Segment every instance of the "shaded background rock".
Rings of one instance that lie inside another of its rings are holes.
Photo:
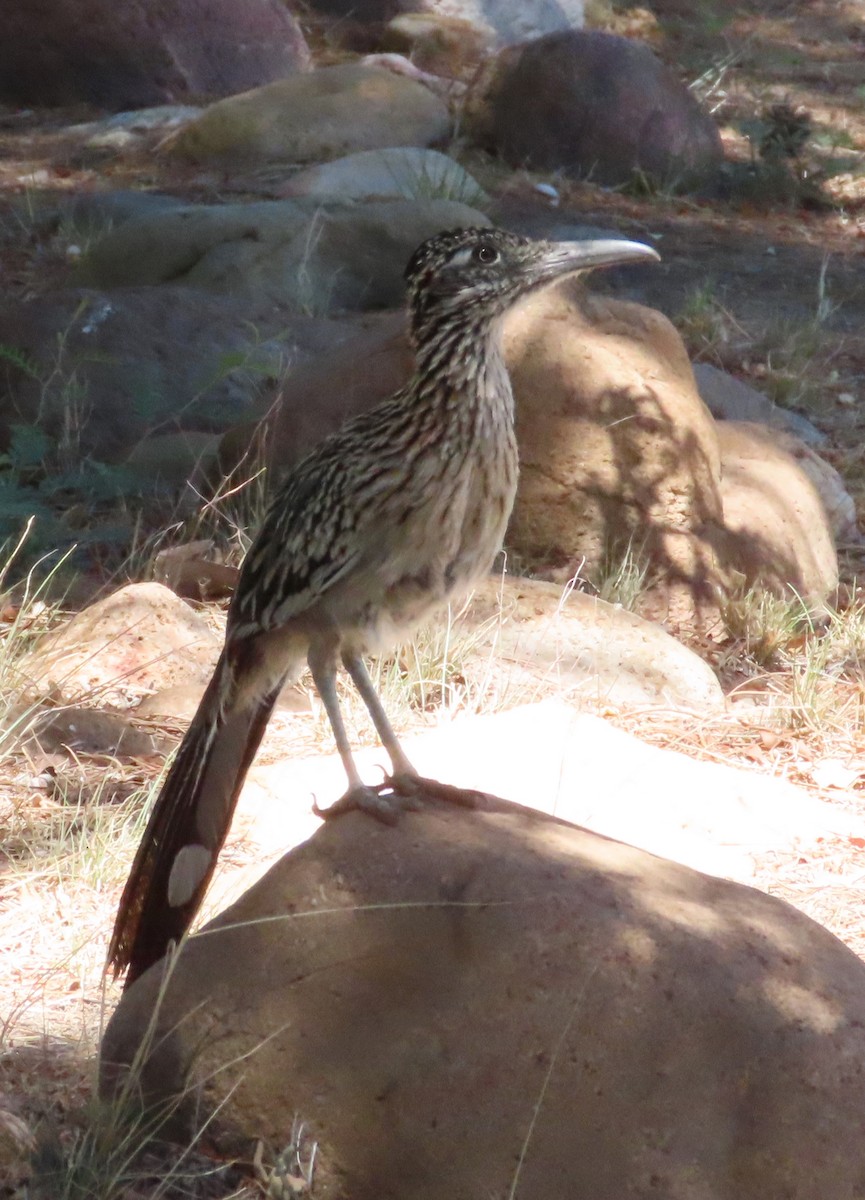
[[[521,1196],[548,1196],[551,1178],[563,1194],[611,1200],[654,1193],[689,1197],[734,1194],[741,1200],[784,1195],[800,1200],[847,1200],[865,1187],[860,1115],[865,1101],[865,969],[857,957],[826,931],[777,899],[693,872],[593,834],[492,801],[494,812],[423,811],[386,830],[354,813],[333,822],[271,869],[265,878],[183,949],[163,991],[158,965],[126,992],[106,1031],[102,1049],[102,1091],[107,1097],[147,1036],[153,1041],[141,1075],[145,1097],[168,1099],[187,1087],[186,1123],[220,1108],[209,1132],[223,1151],[243,1149],[259,1138],[284,1146],[293,1113],[300,1113],[319,1142],[316,1191],[324,1197],[401,1196],[410,1199],[508,1193],[517,1172]]]
[[[695,362],[693,366],[694,376],[702,398],[716,419],[758,423],[791,433],[807,445],[818,448],[828,442],[827,436],[802,415],[774,404],[767,396],[725,371],[704,362]]]
[[[446,227],[490,224],[482,213],[453,199],[395,200],[325,207],[313,197],[220,206],[192,205],[128,221],[99,240],[91,249],[81,269],[83,282],[100,287],[172,282],[251,299],[256,305],[279,304],[295,314],[319,315],[346,310],[387,307],[404,303],[404,266],[419,242]]]
[[[0,99],[17,103],[70,104],[84,101],[111,109],[166,103],[181,99],[226,95],[277,79],[309,67],[309,51],[297,20],[279,0],[246,0],[241,6],[230,0],[187,0],[182,5],[168,0],[126,0],[119,5],[107,0],[30,0],[25,4],[4,5],[0,17]]]
[[[128,719],[117,713],[104,712],[91,708],[77,708],[73,706],[56,709],[43,708],[29,714],[25,736],[21,736],[20,746],[28,755],[65,753],[71,756],[86,755],[137,757],[169,753],[172,745],[170,739],[136,727]]]
[[[179,158],[234,167],[286,161],[293,162],[329,160],[355,151],[393,146],[427,146],[444,138],[450,130],[450,118],[445,103],[420,83],[380,68],[349,63],[317,69],[217,102],[179,131],[170,144],[170,152]]]
[[[0,304],[0,343],[15,348],[20,363],[9,355],[0,362],[0,419],[8,424],[35,424],[58,443],[75,431],[75,456],[92,455],[104,461],[123,462],[130,454],[147,455],[140,447],[141,438],[183,430],[212,433],[234,426],[245,414],[260,416],[259,396],[265,381],[276,381],[290,363],[321,354],[348,334],[352,327],[321,318],[291,317],[267,304],[257,307],[246,297],[216,296],[199,290],[167,284],[161,287],[116,288],[110,294],[78,289],[50,293],[25,303]],[[187,440],[189,469],[194,469],[203,447]]]
[[[689,91],[643,44],[597,31],[556,33],[501,52],[473,87],[464,120],[467,134],[515,166],[553,170],[611,185],[629,182],[636,171],[669,185],[689,186],[714,176],[723,158],[719,131]]]
[[[481,29],[491,28],[502,43],[510,43],[556,30],[581,27],[584,19],[584,0],[532,0],[531,5],[518,0],[310,0],[309,9],[325,17],[351,21],[367,25],[379,25],[390,20],[400,13],[428,13],[464,20]]]

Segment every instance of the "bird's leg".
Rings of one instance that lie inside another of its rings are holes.
[[[392,768],[392,781],[403,776],[418,778],[418,773],[406,756],[391,725],[383,705],[361,656],[344,651],[343,663],[368,711],[380,740],[390,759]]]
[[[308,661],[315,685],[323,703],[348,780],[348,789],[344,795],[326,810],[321,810],[314,804],[316,815],[329,816],[353,809],[360,809],[388,824],[394,824],[399,815],[388,799],[380,795],[380,790],[364,784],[355,764],[339,704],[336,685],[336,645],[310,647]]]
[[[343,655],[343,663],[367,709],[383,746],[391,761],[392,773],[383,786],[402,798],[402,807],[416,807],[415,799],[422,791],[436,798],[467,807],[473,807],[480,793],[465,790],[420,776],[405,754],[392,727],[362,658],[358,655],[345,651]]]

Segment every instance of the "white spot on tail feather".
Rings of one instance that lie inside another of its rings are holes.
[[[202,844],[191,844],[182,848],[175,857],[168,880],[167,897],[170,907],[178,907],[187,903],[208,871],[212,861],[212,853]]]

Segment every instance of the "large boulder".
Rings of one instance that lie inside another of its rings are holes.
[[[715,424],[696,391],[688,358],[679,336],[668,320],[655,310],[585,292],[578,283],[547,290],[515,312],[506,325],[506,352],[517,404],[517,429],[521,466],[520,487],[507,541],[520,560],[532,565],[599,563],[633,545],[663,569],[698,584],[714,579],[717,567],[698,539],[702,527],[721,521],[720,460]]]
[[[30,0],[23,4],[6,4],[0,11],[0,100],[39,105],[89,103],[113,109],[168,103],[185,97],[224,96],[288,76],[309,66],[310,54],[298,23],[280,0],[197,0],[125,0],[121,5],[108,0]]]
[[[560,171],[610,186],[627,182],[638,172],[667,185],[688,186],[714,176],[723,157],[719,131],[691,93],[645,44],[597,31],[554,33],[499,53],[476,83],[465,116],[466,133],[514,165],[539,170]]]
[[[732,423],[716,423],[700,398],[681,338],[667,319],[654,310],[593,294],[571,282],[537,295],[506,319],[505,349],[516,401],[521,467],[519,490],[506,542],[516,564],[542,573],[575,571],[582,562],[590,579],[631,552],[649,568],[647,576],[680,581],[696,596],[713,596],[716,590],[759,581],[793,587],[810,600],[824,599],[838,581],[830,521],[802,464],[780,446],[773,455],[781,484],[760,504],[738,461],[732,437],[757,466],[759,432],[724,433]],[[269,426],[268,460],[275,471],[284,470],[351,415],[370,408],[402,385],[411,372],[413,361],[402,314],[390,314],[345,343],[323,362],[309,362],[285,378],[278,410]]]
[[[321,161],[362,150],[396,146],[426,146],[446,138],[451,126],[446,104],[421,83],[378,67],[352,63],[320,68],[217,102],[177,133],[169,149],[178,158],[217,163],[227,168],[246,167],[275,162]]]
[[[698,873],[565,823],[492,800],[473,813],[429,807],[389,829],[354,813],[332,822],[282,860],[202,935],[186,942],[167,977],[158,963],[126,992],[105,1033],[101,1063],[101,1092],[110,1098],[132,1063],[146,1101],[180,1101],[173,1118],[176,1133],[187,1137],[209,1117],[207,1138],[223,1152],[249,1152],[258,1138],[275,1148],[287,1145],[295,1113],[318,1143],[315,1194],[325,1200],[491,1195],[621,1197],[849,1200],[865,1192],[865,966],[831,934],[774,897]]]

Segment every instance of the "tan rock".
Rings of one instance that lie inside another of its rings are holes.
[[[102,1049],[102,1091],[107,1095],[148,1034],[153,1036],[142,1076],[145,1097],[166,1099],[187,1088],[176,1123],[181,1137],[218,1109],[208,1134],[222,1151],[247,1150],[259,1139],[283,1148],[297,1113],[318,1142],[315,1194],[323,1199],[398,1196],[405,1200],[516,1194],[528,1200],[555,1195],[611,1200],[633,1197],[848,1200],[865,1192],[865,966],[828,932],[774,897],[690,871],[603,837],[499,803],[490,812],[426,809],[387,829],[355,813],[333,822],[275,866],[262,881],[183,949],[160,997],[161,969],[155,966],[126,993],[108,1027]]]
[[[122,715],[90,708],[63,707],[56,709],[42,709],[26,716],[26,737],[18,743],[32,753],[52,754],[66,751],[74,755],[140,757],[168,753],[171,748],[170,742],[157,734],[138,728]]]
[[[246,166],[257,163],[319,161],[361,150],[390,146],[426,146],[445,137],[451,126],[446,104],[420,83],[379,68],[349,63],[295,75],[212,104],[199,118],[181,129],[171,143],[170,152],[179,158]]]
[[[713,563],[690,559],[676,535],[688,535],[722,515],[718,488],[720,464],[715,423],[696,391],[688,358],[678,333],[662,314],[641,306],[586,293],[579,283],[544,292],[516,311],[506,325],[506,353],[517,402],[517,429],[521,466],[520,487],[507,541],[520,560],[534,566],[553,562],[598,564],[611,551],[635,542],[659,564],[696,582],[712,577]]]
[[[859,528],[855,503],[838,471],[793,431],[781,431],[780,436],[775,439],[777,445],[795,459],[798,465],[813,485],[820,497],[835,541],[862,544],[863,536]],[[767,435],[766,430],[760,430],[759,435],[762,441]]]
[[[653,623],[593,596],[545,582],[515,577],[491,578],[477,587],[462,611],[454,618],[449,637],[470,695],[481,694],[484,687],[504,701],[552,694],[595,707],[659,705],[695,710],[723,706],[723,692],[711,668],[693,652]]]
[[[208,679],[219,653],[219,642],[205,620],[167,588],[157,583],[141,583],[126,586],[78,613],[57,631],[45,636],[19,667],[25,690],[40,695],[49,694],[71,701],[96,695],[104,702],[126,704],[142,695],[189,679]]]
[[[719,555],[731,564],[746,584],[758,583],[779,591],[791,587],[808,600],[824,599],[838,584],[838,562],[828,516],[819,493],[806,472],[785,446],[799,441],[789,435],[747,422],[720,422],[717,427],[722,456],[721,492],[724,514],[723,524],[712,536]]]
[[[470,75],[495,46],[496,34],[489,26],[437,12],[407,12],[399,14],[388,22],[384,32],[383,45],[386,50],[407,53],[422,69],[455,79]]]

